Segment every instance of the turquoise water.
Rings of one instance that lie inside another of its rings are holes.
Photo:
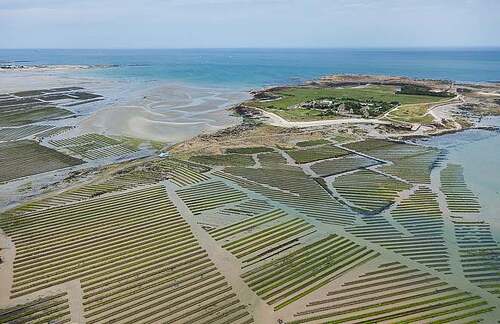
[[[160,80],[179,81],[191,84],[216,87],[249,88],[309,80],[326,74],[341,73],[377,74],[401,75],[420,78],[448,79],[462,81],[500,81],[500,48],[489,49],[196,49],[174,50],[0,50],[0,64],[23,64],[27,65],[50,64],[114,65],[110,68],[87,71],[87,74],[100,77],[123,78],[145,80]]]

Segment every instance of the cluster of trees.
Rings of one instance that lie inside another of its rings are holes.
[[[403,85],[399,91],[397,92],[398,94],[417,95],[435,96],[438,97],[454,97],[454,94],[450,93],[446,91],[441,91],[437,92],[433,91],[432,92],[430,88],[424,86],[412,85]]]
[[[366,117],[375,117],[399,105],[399,102],[394,101],[388,102],[373,100],[362,100],[346,97],[340,98],[322,98],[301,104],[302,108],[321,110],[323,116],[338,115],[356,115]]]

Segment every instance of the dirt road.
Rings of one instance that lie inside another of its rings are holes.
[[[330,120],[306,121],[297,121],[299,122],[288,121],[276,114],[257,108],[260,111],[265,119],[262,120],[269,125],[288,128],[292,128],[296,127],[301,128],[307,127],[322,126],[334,125],[349,124],[390,124],[390,121],[382,121],[377,119],[355,118],[332,119]]]

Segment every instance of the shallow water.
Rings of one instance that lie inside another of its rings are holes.
[[[13,64],[34,65],[39,64],[114,65],[110,68],[86,71],[85,74],[102,77],[147,80],[166,80],[210,87],[248,88],[287,83],[294,83],[316,78],[325,74],[344,73],[401,75],[419,78],[432,78],[462,81],[489,81],[500,80],[500,48],[463,48],[435,49],[426,49],[192,49],[132,50],[39,50],[35,49],[15,50],[0,50],[0,64]]]
[[[416,141],[425,144],[445,148],[448,152],[448,160],[452,163],[461,164],[464,168],[464,175],[467,183],[471,189],[479,198],[482,207],[481,214],[491,225],[495,236],[499,241],[500,237],[500,133],[495,131],[479,130],[467,130],[462,132],[435,137],[429,140]],[[484,126],[500,126],[500,117],[489,117],[482,120],[480,124]]]

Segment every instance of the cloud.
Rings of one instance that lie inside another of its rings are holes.
[[[490,0],[405,0],[181,0],[0,0],[0,47],[140,47],[349,47],[378,46],[455,46],[500,45],[500,28],[496,14],[500,9],[500,1]]]

